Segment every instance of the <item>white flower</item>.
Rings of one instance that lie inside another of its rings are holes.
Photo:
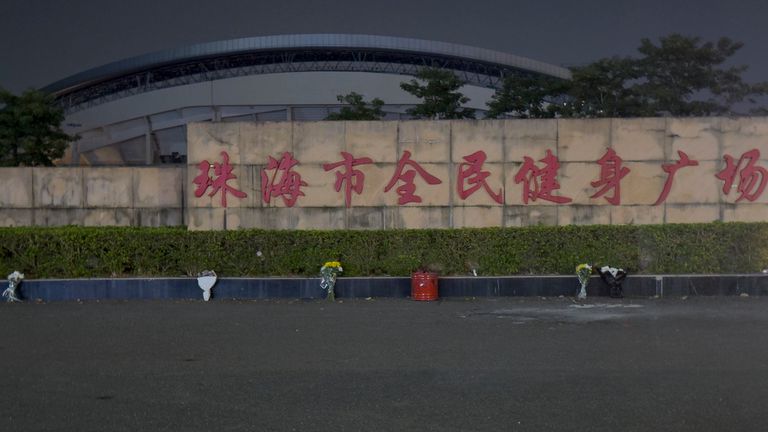
[[[623,269],[606,266],[604,266],[600,268],[601,273],[609,273],[615,278],[619,272],[624,272]]]

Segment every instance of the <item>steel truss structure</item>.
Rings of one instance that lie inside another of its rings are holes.
[[[122,98],[166,88],[222,79],[253,75],[292,72],[334,71],[339,72],[369,72],[414,76],[421,68],[435,67],[453,71],[465,83],[481,87],[499,88],[505,76],[512,74],[542,74],[568,78],[570,73],[565,69],[523,58],[487,50],[437,42],[401,38],[357,35],[288,35],[282,36],[255,38],[199,45],[180,50],[151,54],[93,69],[52,84],[45,89],[53,94],[68,114]]]

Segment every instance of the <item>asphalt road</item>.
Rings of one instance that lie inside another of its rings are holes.
[[[454,431],[762,431],[768,429],[768,298],[713,298],[625,300],[593,299],[581,306],[566,298],[540,299],[498,298],[421,303],[400,299],[349,300],[333,304],[323,301],[148,301],[30,304],[0,304],[0,431]]]

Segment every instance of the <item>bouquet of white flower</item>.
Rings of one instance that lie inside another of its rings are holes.
[[[599,273],[601,277],[610,287],[610,297],[615,298],[623,298],[623,289],[621,284],[628,274],[622,269],[608,266],[604,266],[599,269]]]
[[[217,276],[214,270],[205,270],[198,275],[197,279],[199,287],[203,290],[203,297],[204,301],[209,301],[211,294],[211,290],[217,281]]]
[[[7,302],[20,302],[21,300],[17,295],[16,290],[19,285],[24,278],[24,274],[17,271],[15,271],[8,275],[7,278],[9,285],[2,294],[3,297],[5,297]]]

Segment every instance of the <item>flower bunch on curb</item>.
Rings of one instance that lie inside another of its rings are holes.
[[[5,297],[7,302],[19,302],[21,301],[17,295],[16,289],[24,278],[24,274],[17,271],[15,271],[8,275],[7,278],[9,285],[2,294],[2,297]]]
[[[337,275],[343,271],[340,261],[328,261],[320,269],[321,278],[320,287],[327,291],[326,298],[331,301],[335,300],[335,295],[334,291]]]
[[[586,298],[586,288],[589,282],[590,277],[592,273],[592,266],[588,264],[584,263],[580,264],[576,267],[576,274],[581,285],[577,298],[582,299]]]
[[[203,297],[204,301],[208,301],[211,297],[211,291],[213,287],[217,281],[217,274],[212,270],[204,270],[203,272],[199,273],[197,279],[199,287],[203,290]]]
[[[628,274],[621,268],[617,268],[608,266],[604,266],[599,269],[599,273],[601,277],[610,287],[610,297],[615,298],[623,298],[623,293],[622,283]]]
[[[604,266],[599,269],[600,273],[607,273],[611,274],[614,278],[620,273],[625,273],[623,269],[608,266]]]

